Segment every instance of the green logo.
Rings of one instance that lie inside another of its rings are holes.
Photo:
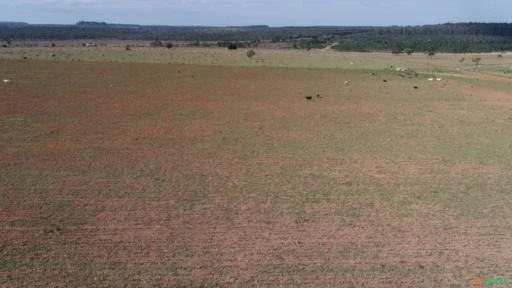
[[[495,276],[497,277],[487,277],[483,278],[483,277],[476,278],[471,280],[471,284],[474,286],[499,286],[508,285],[509,283],[508,279],[505,277],[499,276]]]

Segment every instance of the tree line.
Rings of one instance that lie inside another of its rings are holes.
[[[161,26],[153,26],[118,24],[110,24],[103,22],[93,22],[81,21],[74,25],[36,25],[13,23],[0,23],[0,40],[8,41],[19,40],[71,40],[75,39],[92,40],[143,40],[152,41],[157,38],[163,41],[187,41],[192,43],[211,42],[218,42],[220,47],[224,47],[232,43],[249,43],[247,47],[255,47],[260,43],[265,42],[288,43],[290,47],[298,49],[310,49],[323,48],[330,45],[335,49],[345,51],[389,51],[397,53],[424,52],[428,51],[466,53],[473,52],[507,51],[512,50],[512,24],[506,23],[450,23],[435,25],[410,26],[368,27],[323,26],[309,27],[271,27],[262,25],[258,26],[230,27]]]

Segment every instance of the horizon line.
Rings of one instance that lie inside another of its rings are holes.
[[[419,24],[407,24],[399,25],[401,24],[378,25],[327,25],[323,24],[301,25],[284,25],[274,26],[266,24],[233,25],[210,25],[172,24],[150,24],[128,23],[117,23],[102,21],[79,20],[74,23],[34,23],[22,21],[6,21],[0,20],[0,24],[10,24],[37,25],[67,26],[78,26],[80,22],[90,23],[91,24],[118,25],[150,27],[153,26],[176,27],[219,28],[259,27],[276,28],[301,27],[406,27],[429,26],[443,25],[466,24],[512,24],[512,22],[481,22],[477,21],[451,22],[446,22]]]

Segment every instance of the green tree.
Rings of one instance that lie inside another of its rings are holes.
[[[247,53],[247,55],[250,59],[251,58],[257,53],[253,50],[249,50]]]
[[[408,55],[410,55],[414,53],[414,49],[410,48],[406,48],[402,51]]]

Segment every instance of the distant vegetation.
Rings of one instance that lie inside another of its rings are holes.
[[[247,53],[247,55],[250,59],[251,58],[257,53],[253,50],[249,50]]]
[[[417,26],[363,27],[332,27],[328,26],[308,27],[274,27],[265,26],[221,27],[171,26],[149,26],[80,21],[74,25],[30,25],[25,23],[7,22],[0,22],[0,38],[5,42],[13,40],[59,40],[82,39],[97,40],[102,39],[137,40],[182,41],[191,42],[190,46],[209,46],[213,41],[220,47],[227,47],[234,42],[240,48],[253,48],[264,42],[281,43],[287,43],[291,47],[298,49],[311,49],[324,48],[330,46],[337,50],[344,51],[386,51],[411,54],[417,52],[426,52],[430,51],[464,53],[477,52],[508,51],[512,50],[512,24],[502,23],[464,23]]]

